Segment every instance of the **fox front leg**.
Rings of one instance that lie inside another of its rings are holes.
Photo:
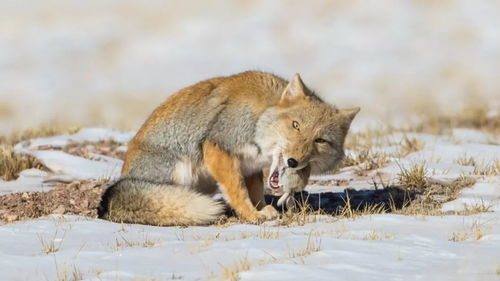
[[[226,196],[231,206],[242,219],[252,222],[257,222],[262,220],[266,220],[276,218],[279,214],[271,205],[264,206],[259,212],[252,203],[242,174],[241,173],[240,162],[238,158],[230,155],[229,153],[221,149],[215,144],[207,142],[203,144],[203,154],[206,166],[209,172],[220,185],[223,192]]]

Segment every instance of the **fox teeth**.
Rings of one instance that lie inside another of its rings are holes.
[[[282,206],[283,204],[283,203],[287,202],[286,206],[287,204],[288,206],[288,199],[292,199],[290,197],[290,192],[285,192],[280,198],[277,203],[278,206]]]
[[[268,179],[270,187],[275,189],[279,188],[279,171],[278,167],[280,163],[281,155],[281,151],[280,153],[279,149],[275,149],[273,153],[271,166],[270,169],[271,172]]]

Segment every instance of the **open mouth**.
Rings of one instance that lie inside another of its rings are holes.
[[[280,187],[279,184],[279,170],[277,167],[272,173],[269,178],[269,186],[274,189],[278,189]]]
[[[276,150],[273,155],[270,170],[270,174],[268,180],[269,187],[275,190],[279,189],[280,188],[279,179],[280,174],[279,173],[279,168],[282,164],[283,160],[282,159],[282,153],[277,150]]]

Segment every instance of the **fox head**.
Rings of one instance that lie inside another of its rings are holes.
[[[282,94],[279,103],[275,106],[268,109],[260,118],[257,125],[256,134],[257,140],[264,153],[281,155],[283,163],[291,168],[299,170],[307,167],[311,167],[311,173],[315,174],[334,169],[344,157],[343,145],[352,120],[359,111],[359,108],[344,110],[340,110],[324,102],[306,87],[297,73],[288,84]]]

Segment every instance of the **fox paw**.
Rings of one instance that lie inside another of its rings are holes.
[[[275,219],[279,217],[279,213],[273,206],[269,205],[268,205],[264,207],[259,211],[258,212],[259,216],[258,217],[259,221],[263,221]]]

